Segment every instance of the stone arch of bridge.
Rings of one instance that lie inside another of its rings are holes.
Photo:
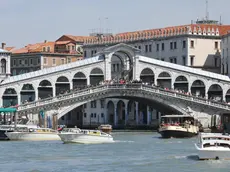
[[[70,84],[69,79],[65,76],[59,76],[56,81],[55,85],[56,89],[56,95],[64,94],[65,92],[70,90]]]
[[[110,94],[109,93],[103,94],[100,96],[91,97],[87,100],[81,101],[83,102],[74,103],[70,106],[62,111],[58,114],[58,118],[60,118],[69,112],[78,107],[86,103],[100,99],[110,98],[114,98],[130,100],[137,102],[145,102],[146,105],[150,106],[158,111],[163,113],[164,114],[188,114],[187,109],[181,108],[177,105],[179,104],[175,102],[176,103],[175,105],[171,102],[158,97],[152,96],[146,93],[145,95],[144,92],[141,92],[134,95],[130,93],[128,94],[124,94],[120,92],[114,92]]]
[[[44,99],[49,97],[53,97],[53,89],[52,82],[51,82],[48,80],[45,79],[41,81],[38,86],[38,96],[40,99]]]
[[[121,43],[111,47],[107,48],[103,51],[104,53],[108,54],[107,57],[109,59],[107,59],[110,65],[111,73],[111,79],[118,79],[120,78],[128,80],[132,80],[133,78],[133,70],[134,62],[136,54],[140,52],[140,50],[133,47],[129,45]]]
[[[100,67],[96,67],[92,69],[90,73],[89,80],[90,78],[90,85],[97,85],[102,81],[104,81],[104,75],[103,71]]]

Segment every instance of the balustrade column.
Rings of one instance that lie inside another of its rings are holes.
[[[139,123],[139,117],[138,113],[139,115],[138,110],[138,104],[140,103],[136,102],[135,101],[136,105],[136,115],[135,113],[136,117],[136,125],[140,124]]]

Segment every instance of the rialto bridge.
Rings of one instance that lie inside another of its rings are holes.
[[[18,113],[30,115],[32,119],[42,108],[49,115],[57,114],[59,118],[76,108],[86,103],[99,99],[114,98],[127,99],[147,104],[149,108],[153,108],[164,114],[180,113],[181,114],[189,114],[199,118],[210,118],[211,115],[226,113],[230,112],[230,106],[226,102],[230,102],[230,79],[226,76],[208,72],[162,61],[142,56],[140,54],[139,50],[123,43],[105,49],[94,57],[55,67],[45,69],[11,77],[1,82],[0,89],[1,98],[0,103],[3,107],[18,105]],[[106,84],[100,85],[101,81],[109,81],[118,79],[120,78],[131,80],[142,80],[142,84]],[[129,115],[128,107],[125,104],[124,117],[125,124],[135,120],[138,121],[138,115]],[[115,106],[114,110],[113,121],[115,126],[118,122],[117,109]],[[151,119],[147,113],[147,125]],[[180,93],[168,90],[181,90]],[[143,83],[151,83],[151,87],[147,85]],[[109,117],[105,115],[105,122]],[[84,87],[91,85],[91,87],[86,88]]]

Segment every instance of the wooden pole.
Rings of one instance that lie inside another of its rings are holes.
[[[47,116],[45,112],[44,113],[44,128],[47,128]]]
[[[17,126],[17,122],[18,116],[18,112],[16,112],[18,111],[14,112],[14,127],[16,130]]]
[[[57,114],[53,114],[52,119],[52,126],[54,130],[57,130]]]

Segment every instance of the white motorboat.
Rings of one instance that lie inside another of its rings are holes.
[[[103,143],[110,143],[114,142],[112,136],[106,133],[102,132],[98,130],[82,130],[78,128],[65,128],[58,134],[61,139],[64,143],[79,143],[86,144]]]
[[[211,159],[220,160],[218,159],[230,160],[230,137],[228,134],[214,133],[200,133],[198,136],[198,143],[194,145],[198,151],[198,156],[200,160],[206,160]]]
[[[166,115],[161,117],[161,123],[158,131],[164,139],[165,138],[179,138],[192,137],[198,134],[199,130],[199,127],[197,126],[197,122],[194,118],[194,117],[187,115]]]
[[[54,130],[47,128],[29,128],[31,129],[25,128],[17,128],[17,131],[10,132],[6,132],[5,134],[9,139],[10,140],[22,140],[27,141],[25,140],[32,141],[37,141],[54,140],[60,140],[60,137],[58,136],[58,132]]]
[[[4,134],[7,132],[11,132],[15,131],[15,125],[0,125],[0,140],[9,140],[9,138]],[[37,125],[29,124],[17,124],[16,128],[39,128]]]

